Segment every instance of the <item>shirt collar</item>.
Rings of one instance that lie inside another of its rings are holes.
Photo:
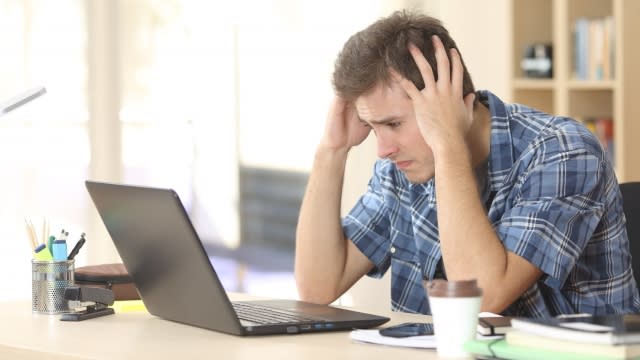
[[[410,182],[407,180],[408,185],[409,183],[409,189],[413,192],[417,194],[425,195],[426,194],[430,194],[433,192],[434,184],[434,179],[432,178],[423,183],[419,183],[415,184]]]

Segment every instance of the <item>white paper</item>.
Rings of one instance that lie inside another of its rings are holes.
[[[399,338],[384,336],[379,333],[379,329],[357,329],[350,332],[350,338],[353,340],[368,343],[392,346],[436,349],[436,340],[434,335],[411,336]],[[483,340],[500,339],[504,337],[503,335],[493,336],[484,336],[480,334],[477,334],[477,339]],[[490,317],[489,313],[483,313],[483,317]]]
[[[350,336],[352,340],[370,343],[394,346],[435,349],[436,345],[435,335],[412,336],[401,338],[397,338],[380,335],[379,330],[377,329],[358,329],[351,331]]]

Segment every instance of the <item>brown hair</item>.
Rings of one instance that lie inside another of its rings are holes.
[[[432,35],[438,35],[446,49],[457,48],[456,44],[439,20],[425,15],[409,12],[405,10],[395,12],[390,16],[379,20],[349,38],[337,58],[333,75],[333,86],[338,95],[349,101],[353,100],[370,90],[380,82],[388,84],[390,80],[389,67],[393,68],[406,78],[412,81],[418,89],[424,89],[424,82],[417,66],[408,50],[408,44],[412,43],[421,50],[432,68],[436,80],[438,79],[437,68],[433,44],[431,39]],[[475,91],[471,78],[463,61],[463,96]],[[450,59],[450,52],[446,54]]]

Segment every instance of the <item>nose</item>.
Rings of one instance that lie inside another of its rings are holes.
[[[379,131],[380,132],[376,132],[377,146],[377,154],[379,158],[387,158],[397,152],[397,147],[393,143],[393,142],[390,138]]]

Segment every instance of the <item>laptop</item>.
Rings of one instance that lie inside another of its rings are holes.
[[[293,334],[375,327],[387,322],[389,318],[326,305],[321,305],[293,300],[264,300],[231,302],[198,236],[178,195],[175,190],[89,181],[85,181],[88,191],[124,264],[134,281],[143,302],[150,313],[164,319],[230,334],[242,336],[276,334]]]

